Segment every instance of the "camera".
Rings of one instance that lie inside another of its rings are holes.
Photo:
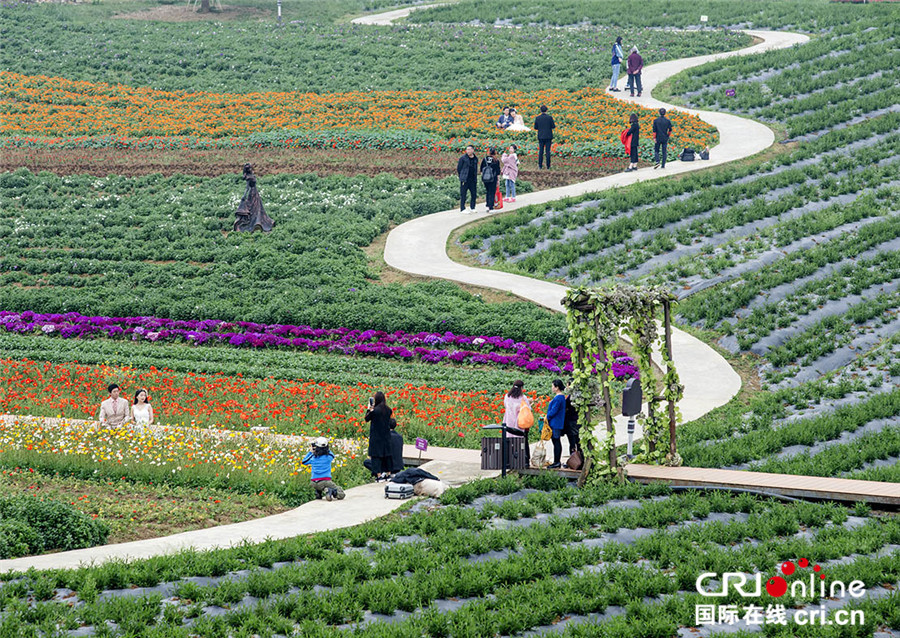
[[[369,397],[368,402],[369,406],[372,407],[373,407],[375,402],[374,397]]]

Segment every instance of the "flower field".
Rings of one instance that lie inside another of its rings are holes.
[[[308,438],[276,437],[261,433],[223,431],[206,428],[164,426],[148,429],[98,427],[96,421],[7,416],[0,420],[0,462],[6,467],[25,467],[84,478],[117,480],[124,477],[132,481],[153,482],[198,488],[207,487],[253,493],[270,492],[296,505],[310,499],[312,492],[309,482],[310,466],[301,466],[300,461],[308,451]],[[336,480],[349,486],[359,483],[366,471],[361,468],[361,458],[365,458],[364,441],[346,439],[334,442]]]
[[[198,345],[206,343],[255,348],[289,348],[312,352],[320,351],[348,355],[394,358],[403,361],[416,360],[426,363],[440,363],[508,366],[530,372],[539,370],[557,373],[571,372],[571,349],[561,346],[554,348],[536,341],[524,343],[496,336],[473,336],[422,332],[411,334],[398,331],[390,334],[375,330],[351,330],[346,328],[316,329],[309,326],[269,325],[246,322],[226,322],[217,320],[179,321],[154,317],[86,317],[73,312],[64,315],[0,311],[0,327],[15,334],[41,334],[66,338],[99,338],[175,342]],[[612,372],[617,380],[638,377],[639,373],[632,359],[624,352],[613,352]]]
[[[400,148],[462,151],[468,143],[503,146],[512,141],[527,140],[535,147],[535,133],[508,133],[498,141],[495,126],[497,105],[515,105],[524,116],[534,118],[542,104],[550,105],[557,122],[555,152],[565,155],[623,156],[618,134],[627,126],[629,113],[638,112],[647,131],[656,112],[614,99],[603,89],[520,91],[389,92],[377,91],[323,94],[305,93],[218,94],[194,92],[165,92],[124,86],[0,72],[0,106],[6,115],[0,133],[5,136],[77,137],[114,135],[126,138],[189,136],[204,138],[232,138],[302,127],[295,138],[292,132],[280,134],[280,145],[353,148]],[[715,129],[693,116],[672,111],[674,131],[673,145],[700,148],[713,143]],[[380,141],[378,133],[355,136],[353,131],[422,131],[427,137],[417,139],[415,135]],[[312,139],[306,131],[318,132]]]
[[[164,369],[136,369],[0,359],[0,412],[95,419],[107,385],[116,381],[128,396],[140,388],[148,390],[159,423],[198,425],[211,428],[245,429],[257,425],[273,427],[280,433],[347,439],[368,436],[368,427],[363,418],[368,397],[378,390],[384,392],[398,422],[398,429],[406,438],[425,437],[434,445],[458,447],[477,447],[482,426],[499,423],[503,413],[503,393],[508,389],[461,391],[406,385],[402,387],[340,386],[314,381],[286,381],[269,378],[255,379],[215,374],[180,374]],[[544,395],[533,395],[535,413],[545,413],[549,398]]]

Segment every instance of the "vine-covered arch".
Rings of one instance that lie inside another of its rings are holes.
[[[671,305],[676,300],[672,293],[661,287],[642,287],[624,285],[611,288],[570,288],[562,302],[566,309],[573,368],[572,402],[578,411],[578,419],[586,449],[587,469],[592,481],[622,476],[616,455],[615,430],[611,406],[609,349],[614,348],[621,330],[632,340],[638,365],[643,396],[647,398],[647,414],[639,417],[643,423],[644,432],[636,462],[677,465],[681,463],[676,447],[675,431],[681,417],[677,404],[684,393],[672,360]],[[652,361],[652,351],[658,341],[664,366],[663,391],[659,396]],[[591,413],[599,407],[606,422],[606,433],[598,438],[593,431]],[[657,317],[661,314],[663,331],[660,336]]]

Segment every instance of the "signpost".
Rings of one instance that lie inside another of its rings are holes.
[[[419,452],[419,460],[421,460],[421,456],[423,451],[427,451],[428,447],[428,443],[426,439],[419,437],[417,437],[415,441],[415,447]]]

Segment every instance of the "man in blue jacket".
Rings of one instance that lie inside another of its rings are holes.
[[[553,469],[561,467],[561,455],[562,451],[561,438],[565,425],[565,412],[566,404],[564,392],[565,387],[561,379],[555,379],[552,384],[555,395],[548,406],[547,421],[552,431],[552,442],[554,454],[554,462],[547,467]]]

